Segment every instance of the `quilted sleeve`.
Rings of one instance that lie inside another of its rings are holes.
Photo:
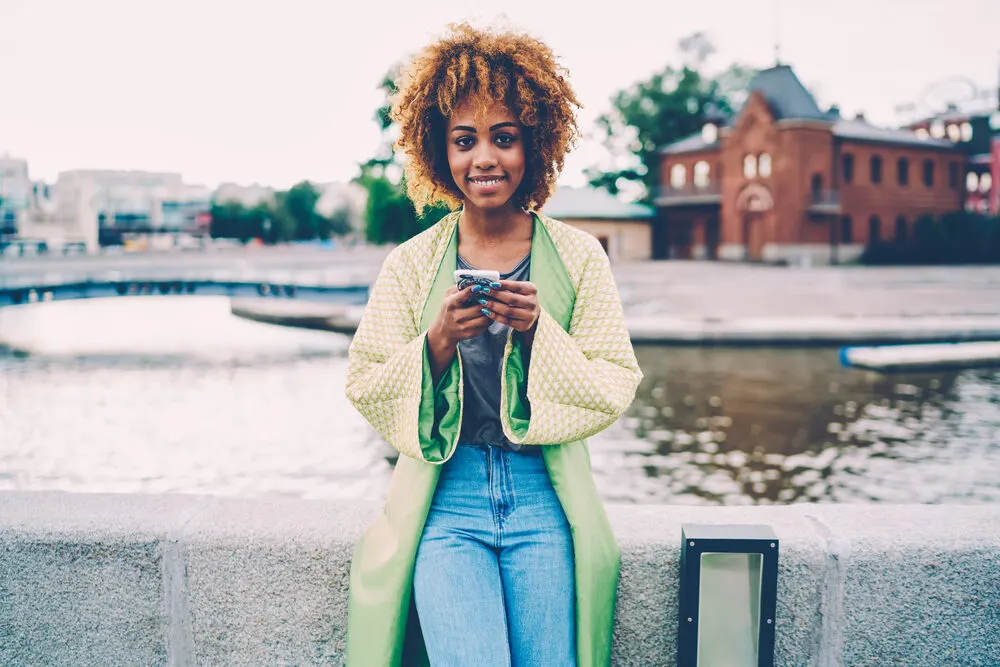
[[[401,280],[403,263],[397,248],[386,260],[372,289],[369,300],[349,348],[346,394],[353,405],[388,443],[403,455],[430,463],[440,463],[447,459],[457,443],[461,404],[461,367],[457,359],[434,386],[432,381],[425,332],[418,332],[412,280]]]
[[[544,309],[540,315],[530,353],[530,363],[525,364],[519,336],[510,336],[505,353],[501,397],[501,417],[507,438],[518,444],[559,444],[586,438],[612,425],[631,403],[642,377],[624,320],[621,302],[606,254],[595,242],[596,251],[591,253],[580,281],[568,333]]]

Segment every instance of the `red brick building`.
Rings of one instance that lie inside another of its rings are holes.
[[[926,214],[937,216],[962,209],[968,156],[950,140],[919,136],[914,131],[882,129],[860,118],[844,119],[835,108],[824,112],[787,65],[761,71],[752,82],[749,99],[734,119],[707,123],[701,133],[661,148],[661,187],[653,198],[659,214],[652,224],[652,258],[696,258],[803,263],[820,263],[855,259],[869,241],[899,239],[909,234],[916,219]]]
[[[922,138],[948,139],[967,156],[967,171],[962,179],[965,192],[965,207],[966,211],[987,215],[1000,215],[1000,110],[989,113],[967,113],[955,109],[914,123],[908,127]]]

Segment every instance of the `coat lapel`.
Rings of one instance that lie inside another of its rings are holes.
[[[536,213],[532,241],[530,273],[531,282],[536,286],[539,304],[564,330],[568,330],[575,302],[575,290],[566,268],[543,219]]]
[[[433,255],[427,259],[433,273],[432,283],[420,317],[419,328],[421,332],[426,331],[433,322],[439,311],[447,290],[455,283],[453,274],[456,268],[456,262],[458,238],[458,219],[461,211],[455,211],[442,220],[441,240],[433,249]]]

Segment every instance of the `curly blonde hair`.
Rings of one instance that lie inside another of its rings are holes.
[[[552,50],[540,41],[525,34],[508,31],[479,30],[465,23],[449,25],[450,34],[424,48],[402,72],[396,83],[397,93],[391,98],[390,118],[399,124],[400,132],[395,147],[407,157],[405,176],[408,193],[419,214],[426,206],[442,203],[453,209],[461,205],[463,195],[451,176],[447,158],[446,137],[448,118],[464,102],[473,102],[481,112],[489,105],[502,102],[524,128],[526,164],[526,173],[514,198],[514,204],[527,209],[540,208],[550,196],[566,155],[580,137],[574,110],[581,106],[568,81],[568,73],[556,60]]]

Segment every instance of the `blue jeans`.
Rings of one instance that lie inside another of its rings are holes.
[[[576,665],[574,558],[570,529],[541,456],[511,453],[484,445],[460,445],[442,470],[417,553],[414,575],[414,600],[432,667],[553,666]]]

